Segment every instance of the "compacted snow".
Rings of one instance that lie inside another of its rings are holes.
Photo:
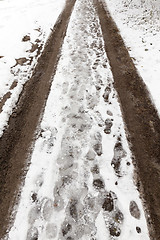
[[[24,83],[28,80],[32,73],[34,67],[37,62],[37,59],[42,51],[45,43],[48,38],[51,31],[55,23],[65,4],[66,0],[51,0],[8,0],[4,1],[0,1],[0,136],[1,136],[11,114],[15,106],[19,96],[23,88]],[[3,100],[5,95],[9,99],[5,102]],[[5,103],[1,110],[1,101]]]
[[[133,169],[131,153],[126,139],[123,122],[116,92],[113,87],[113,79],[107,57],[105,53],[103,39],[98,17],[93,6],[92,0],[77,0],[74,10],[72,14],[63,46],[61,55],[46,106],[39,136],[35,144],[30,166],[23,189],[14,224],[11,229],[7,238],[13,240],[23,240],[66,239],[70,240],[75,239],[98,239],[145,240],[149,239],[147,227],[143,209],[139,194],[133,181]]]
[[[160,116],[160,1],[158,0],[121,0],[105,0],[110,11],[118,27],[127,47],[132,58],[139,72],[148,88],[152,98],[157,108],[159,114]]]

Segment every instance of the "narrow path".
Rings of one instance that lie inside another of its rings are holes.
[[[150,98],[149,94],[143,81],[138,74],[136,69],[125,47],[124,43],[112,18],[111,17],[103,0],[102,1],[94,0],[100,19],[103,35],[105,42],[105,47],[110,63],[115,82],[114,85],[118,93],[120,100],[124,118],[129,134],[130,141],[132,144],[132,152],[134,153],[138,167],[137,169],[142,185],[140,188],[144,195],[145,200],[148,205],[149,213],[150,211],[151,218],[148,222],[154,230],[155,232],[150,231],[151,237],[154,239],[160,239],[160,188],[159,180],[160,178],[160,120]]]
[[[0,238],[4,235],[6,231],[10,213],[12,208],[15,203],[15,198],[18,197],[17,188],[23,181],[21,176],[25,175],[24,168],[26,164],[26,158],[33,140],[36,128],[41,114],[42,114],[45,103],[48,96],[49,91],[51,84],[51,77],[55,70],[61,46],[63,42],[65,35],[68,23],[72,10],[75,0],[68,0],[65,8],[58,20],[53,30],[53,32],[49,40],[46,45],[44,52],[39,60],[38,64],[32,77],[25,86],[24,90],[20,97],[17,107],[9,122],[9,126],[0,140],[0,210],[1,215],[0,220]]]
[[[147,227],[143,209],[139,194],[133,182],[133,171],[132,158],[126,138],[117,94],[113,86],[113,78],[105,51],[103,38],[98,16],[93,4],[93,0],[77,0],[68,27],[56,73],[54,77],[41,125],[41,132],[36,142],[32,156],[30,168],[27,175],[15,221],[7,237],[12,240],[31,240],[64,239],[68,240],[79,239],[89,240],[116,239],[145,240],[149,239]]]

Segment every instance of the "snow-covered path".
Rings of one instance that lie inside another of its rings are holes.
[[[95,239],[100,240],[107,239],[136,240],[149,239],[147,227],[143,209],[139,194],[133,182],[133,171],[132,158],[126,138],[117,94],[113,87],[113,80],[107,57],[104,48],[104,44],[98,17],[91,0],[77,0],[68,28],[57,69],[47,103],[41,126],[41,132],[36,142],[22,194],[15,221],[6,239],[17,240],[71,239]]]

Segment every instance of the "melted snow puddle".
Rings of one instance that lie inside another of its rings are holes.
[[[130,152],[124,130],[124,126],[116,93],[113,87],[113,80],[105,50],[99,20],[91,0],[77,0],[74,10],[71,17],[61,56],[49,96],[41,126],[41,133],[36,142],[31,161],[31,165],[27,175],[16,217],[14,224],[9,233],[9,239],[16,240],[24,240],[65,239],[69,240],[76,239],[90,239],[98,240],[107,239],[136,240],[149,239],[144,213],[138,191],[133,182],[133,167]]]

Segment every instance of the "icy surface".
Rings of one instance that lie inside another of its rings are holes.
[[[28,80],[32,73],[34,67],[48,37],[55,23],[65,4],[65,0],[51,0],[8,0],[6,1],[0,1],[0,108],[1,106],[1,100],[3,103],[3,98],[8,92],[9,99],[5,103],[2,109],[0,109],[0,136],[1,136],[15,105],[23,88],[24,83]]]
[[[155,1],[147,0],[142,1],[136,0],[132,1],[128,0],[105,0],[112,15],[115,21],[128,48],[130,54],[139,72],[148,88],[152,98],[157,108],[159,114],[160,116],[160,4],[159,0],[153,0]]]
[[[117,100],[117,94],[113,87],[113,80],[107,57],[105,53],[103,39],[99,21],[91,0],[77,0],[74,10],[72,14],[62,50],[61,58],[58,65],[41,124],[41,132],[36,142],[32,157],[30,166],[22,193],[14,224],[9,233],[9,240],[24,240],[65,239],[70,240],[74,239],[93,240],[114,239],[129,240],[145,240],[149,239],[143,208],[138,192],[133,182],[133,168],[131,155],[126,138],[119,104]]]

